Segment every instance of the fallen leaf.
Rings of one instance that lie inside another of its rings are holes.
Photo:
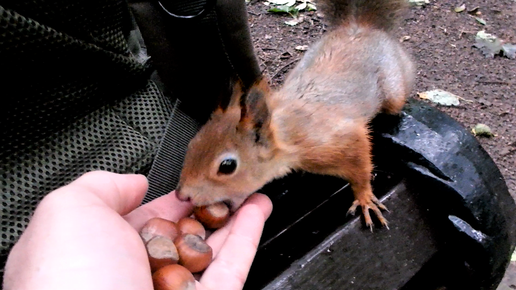
[[[457,13],[463,12],[466,8],[466,6],[467,5],[463,4],[459,6],[454,8],[454,11]]]
[[[492,41],[496,40],[497,38],[495,35],[491,34],[485,32],[485,30],[480,30],[482,31],[478,31],[476,35],[476,39],[483,39],[487,40]]]
[[[424,6],[430,3],[430,1],[428,0],[409,0],[409,3],[413,6]]]
[[[496,135],[492,133],[492,131],[489,126],[480,123],[476,125],[471,130],[474,135],[477,136],[492,137]]]
[[[304,10],[307,6],[307,2],[305,2],[307,1],[303,2],[295,7],[297,9],[300,11]]]
[[[300,45],[302,46],[297,46],[296,45],[295,50],[300,51],[306,51],[308,49],[308,45]]]
[[[512,59],[516,58],[516,45],[512,44],[506,44],[502,45],[502,51],[505,56]]]
[[[279,6],[271,7],[268,11],[268,12],[277,13],[286,13],[296,15],[298,12],[298,10],[293,7],[285,5],[283,5]]]
[[[482,31],[477,32],[475,39],[475,47],[479,48],[486,57],[494,58],[495,55],[501,54],[509,58],[516,58],[516,45],[507,43],[508,44],[504,44],[502,40],[495,36],[496,35],[486,33],[482,29]]]
[[[307,6],[307,10],[310,11],[316,11],[317,9],[317,8],[314,4],[310,3],[308,3]]]
[[[475,17],[475,20],[479,23],[485,26],[486,25],[487,25],[486,21],[484,19],[477,17]]]
[[[502,48],[502,44],[501,42],[495,35],[486,33],[483,30],[478,32],[477,33],[475,37],[475,47],[479,48],[486,57],[494,58],[495,55],[500,53],[500,51]]]
[[[469,12],[466,13],[473,15],[477,15],[481,14],[479,10],[479,9],[478,5],[477,7],[475,7],[467,11]]]
[[[297,17],[291,20],[287,21],[284,22],[284,23],[290,26],[294,26],[302,22],[303,22],[304,18],[302,17]]]
[[[263,3],[267,5],[272,3],[271,8],[267,11],[274,13],[286,13],[290,14],[295,17],[301,11],[313,11],[318,10],[313,2],[311,4],[312,0],[272,0]],[[291,20],[286,24],[291,25],[296,25],[300,22],[298,22]]]
[[[459,106],[461,97],[458,96],[443,90],[437,89],[435,90],[428,91],[426,92],[418,93],[418,96],[422,99],[428,100],[434,102],[434,103],[446,106]]]
[[[402,42],[407,41],[411,39],[411,36],[405,35],[407,36],[402,36],[399,41],[400,42]]]

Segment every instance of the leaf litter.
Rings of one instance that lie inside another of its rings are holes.
[[[486,33],[483,29],[476,34],[474,47],[479,48],[486,57],[492,58],[496,55],[501,55],[506,57],[512,59],[516,58],[516,45],[508,43],[504,43],[504,41],[500,39],[496,36],[492,34]]]
[[[264,4],[268,6],[272,6],[268,9],[268,12],[275,13],[284,13],[289,14],[295,19],[283,22],[290,26],[294,26],[300,23],[304,20],[303,18],[298,16],[299,12],[304,11],[313,11],[318,10],[313,2],[312,4],[312,0],[267,0]]]
[[[417,94],[419,98],[426,100],[428,100],[434,103],[445,106],[459,106],[460,104],[460,100],[469,101],[461,97],[446,91],[439,89],[434,89],[436,90],[432,90],[420,93]]]
[[[487,22],[483,19],[479,17],[474,17],[477,22],[484,26],[488,25],[487,24]]]
[[[302,46],[297,46],[296,45],[295,50],[300,51],[304,51],[308,50],[308,45],[300,45]]]
[[[425,6],[431,2],[428,0],[409,0],[410,5],[413,6],[421,6],[419,7]]]
[[[492,137],[496,136],[492,131],[490,127],[485,124],[479,123],[474,126],[471,131],[475,136]]]
[[[460,13],[464,11],[465,11],[466,7],[466,5],[464,4],[461,5],[456,7],[455,6],[454,10],[456,13]]]

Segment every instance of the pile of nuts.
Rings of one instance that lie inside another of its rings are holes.
[[[199,273],[206,269],[211,262],[213,257],[212,248],[205,242],[206,232],[205,227],[209,229],[217,229],[223,227],[227,222],[229,218],[229,208],[223,203],[217,203],[212,205],[194,208],[194,218],[186,217],[181,219],[176,223],[160,218],[153,218],[148,221],[141,230],[140,235],[146,246],[155,290],[191,290],[195,289],[195,281],[193,273]]]

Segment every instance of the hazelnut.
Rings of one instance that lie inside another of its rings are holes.
[[[145,224],[140,232],[140,235],[145,243],[147,243],[151,239],[156,236],[162,236],[167,237],[173,241],[177,237],[179,233],[177,226],[174,222],[164,219],[156,217],[149,220]]]
[[[224,203],[220,202],[221,203],[217,203],[207,206],[202,206],[194,208],[194,214],[195,218],[201,222],[204,226],[210,229],[217,229],[223,227],[227,223],[230,214],[229,209]]]
[[[146,245],[149,261],[151,268],[151,272],[154,272],[163,267],[169,265],[173,264],[177,264],[179,260],[179,255],[175,245],[172,240],[167,237],[161,236],[156,236],[150,239]]]
[[[193,273],[195,273],[205,270],[212,260],[212,248],[199,236],[192,234],[185,233],[177,237],[174,242],[176,246],[179,256],[179,264],[183,266]]]
[[[177,226],[180,232],[183,233],[187,233],[197,235],[201,237],[204,240],[206,236],[206,232],[202,224],[198,221],[192,218],[186,217],[181,219],[177,222]]]
[[[152,275],[154,290],[196,290],[195,280],[191,272],[182,266],[175,264],[171,265],[168,265],[161,268]]]

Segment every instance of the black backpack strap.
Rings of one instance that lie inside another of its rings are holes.
[[[170,192],[176,188],[182,167],[183,160],[189,140],[195,135],[198,129],[198,123],[179,109],[180,102],[178,99],[175,104],[171,117],[167,125],[166,130],[155,157],[154,161],[147,177],[150,186],[142,203],[146,203],[154,199]]]
[[[156,68],[160,77],[165,95],[171,95],[179,99],[176,104],[150,171],[148,175],[149,187],[144,203],[168,193],[175,189],[179,179],[181,167],[188,143],[197,131],[200,125],[206,121],[220,99],[229,98],[228,87],[230,80],[236,76],[242,80],[245,85],[251,85],[261,74],[252,43],[248,24],[246,4],[244,0],[218,0],[213,8],[209,0],[197,0],[195,1],[177,1],[135,2],[130,4],[153,64]],[[172,15],[191,15],[196,17],[176,17]]]

